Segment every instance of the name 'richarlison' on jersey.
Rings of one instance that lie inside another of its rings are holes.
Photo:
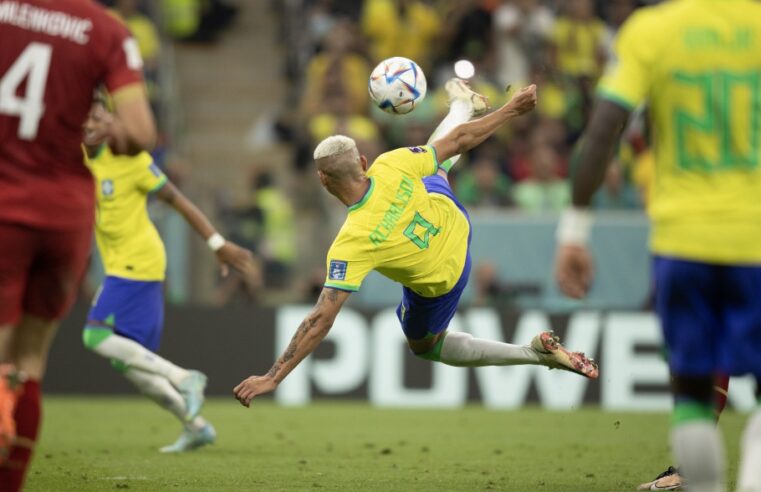
[[[372,243],[377,246],[384,242],[397,225],[411,198],[414,188],[414,184],[411,178],[404,176],[401,181],[397,190],[395,200],[385,213],[381,222],[369,236]]]

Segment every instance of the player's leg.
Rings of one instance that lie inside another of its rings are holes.
[[[718,345],[723,332],[720,311],[721,298],[718,267],[692,262],[662,258],[655,258],[654,269],[656,285],[656,309],[660,318],[672,373],[672,390],[674,397],[674,410],[672,419],[671,442],[676,461],[691,490],[701,492],[723,491],[725,487],[725,462],[723,445],[720,434],[715,425],[713,407],[713,376],[718,370]]]
[[[75,298],[79,284],[85,269],[91,245],[91,229],[54,231],[17,227],[16,231],[8,231],[8,225],[0,227],[0,232],[4,240],[0,242],[0,257],[4,256],[4,250],[11,244],[23,248],[25,252],[17,252],[17,261],[30,260],[24,267],[26,271],[21,309],[24,314],[6,342],[8,360],[15,366],[15,377],[18,385],[13,415],[16,427],[16,440],[9,454],[7,466],[0,466],[0,483],[9,484],[6,490],[21,490],[38,434],[41,417],[41,397],[40,384],[46,368],[48,353],[54,337],[58,322],[69,309]]]
[[[745,492],[761,492],[761,469],[758,464],[761,463],[761,375],[757,375],[756,380],[757,388],[756,392],[757,402],[757,406],[748,421],[742,437],[741,448],[741,460],[738,481],[738,491]]]
[[[161,282],[150,282],[136,281],[114,277],[107,277],[97,295],[88,316],[88,321],[83,332],[83,342],[87,348],[107,359],[116,361],[123,366],[158,375],[170,382],[185,398],[188,415],[188,419],[195,417],[201,408],[207,378],[200,372],[183,368],[156,354],[163,323],[163,298]]]
[[[158,375],[122,365],[117,362],[113,365],[145,395],[176,417],[183,426],[183,432],[177,441],[171,445],[161,448],[161,452],[180,452],[192,450],[207,444],[211,444],[215,441],[216,435],[214,427],[199,415],[187,420],[188,411],[186,403],[183,397],[167,379]]]
[[[428,141],[429,144],[444,136],[459,125],[468,121],[473,117],[484,113],[488,108],[488,101],[486,97],[472,91],[465,81],[455,78],[448,80],[445,86],[449,101],[450,107],[449,112],[433,132]],[[440,169],[438,174],[446,179],[449,171],[459,159],[461,155],[457,155],[452,157],[443,163],[439,163]]]
[[[23,300],[29,273],[34,256],[35,234],[29,229],[13,224],[0,223],[0,305],[0,468],[7,458],[16,434],[16,425],[14,415],[19,390],[17,369],[13,363],[11,345],[13,334],[22,316],[23,310]]]
[[[683,481],[681,476],[677,467],[669,466],[668,468],[653,479],[638,486],[638,490],[676,490],[682,487]],[[728,394],[729,383],[730,377],[722,374],[714,376],[714,413],[717,424],[722,413],[726,406]]]
[[[528,345],[518,345],[478,338],[464,332],[448,332],[447,328],[455,313],[470,270],[470,259],[468,255],[465,268],[459,281],[449,293],[436,298],[426,298],[418,295],[406,288],[403,289],[403,299],[396,310],[411,349],[418,357],[460,367],[498,366],[531,364],[569,370],[591,377],[597,377],[597,369],[595,364],[579,353],[573,354],[565,350],[549,332],[541,333]]]
[[[761,289],[761,267],[745,267],[725,267],[722,287],[723,301],[723,316],[728,333],[720,342],[720,368],[728,375],[753,374],[758,382],[761,378],[761,307],[758,303],[758,293]],[[744,492],[761,492],[761,421],[761,401],[748,421],[742,437],[741,452],[741,463],[738,482],[738,490]],[[761,395],[757,390],[757,397]]]

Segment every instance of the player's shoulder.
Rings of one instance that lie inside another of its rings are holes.
[[[682,2],[678,1],[639,8],[630,15],[616,35],[616,43],[619,51],[623,50],[638,53],[645,59],[652,61],[656,60],[662,46],[673,41],[673,32],[680,25],[678,21],[680,13],[674,7]]]
[[[380,155],[374,162],[375,163],[381,162],[382,163],[397,163],[412,159],[424,155],[435,153],[432,147],[428,145],[419,146],[401,147],[386,152]]]
[[[630,32],[635,32],[644,36],[642,39],[646,40],[658,35],[662,37],[668,36],[670,31],[684,22],[689,22],[689,12],[694,9],[700,8],[700,3],[693,0],[676,0],[643,7],[636,9],[625,22],[624,27]]]

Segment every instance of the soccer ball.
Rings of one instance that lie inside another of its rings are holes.
[[[370,95],[379,108],[389,113],[396,114],[405,114],[410,112],[422,101],[426,94],[427,85],[424,73],[416,63],[409,59],[402,57],[392,57],[383,61],[375,67],[370,76],[368,86]]]

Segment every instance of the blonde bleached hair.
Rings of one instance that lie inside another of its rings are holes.
[[[352,138],[342,135],[334,135],[326,138],[319,143],[315,148],[313,156],[315,160],[338,155],[351,151],[354,151],[358,153],[356,143]]]

